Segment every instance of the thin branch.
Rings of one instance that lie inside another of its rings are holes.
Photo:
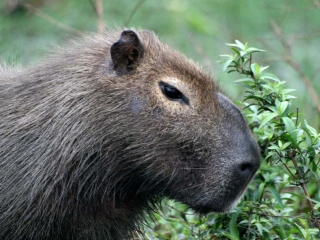
[[[251,226],[252,222],[251,224],[252,216],[252,210],[250,210],[249,215],[248,225],[247,234],[247,240],[250,240],[250,236]]]
[[[98,24],[98,33],[101,34],[102,34],[104,29],[103,14],[103,0],[96,0],[96,2],[95,7],[97,16]]]
[[[314,88],[311,83],[310,79],[307,76],[303,71],[300,66],[297,62],[293,61],[292,53],[290,44],[284,38],[282,34],[280,26],[275,22],[273,20],[271,23],[274,33],[275,33],[285,50],[285,60],[287,63],[289,65],[296,71],[302,80],[306,87],[316,107],[319,116],[320,114],[320,101],[318,96]]]
[[[303,215],[290,216],[276,215],[263,212],[259,212],[253,211],[249,210],[251,211],[243,211],[246,213],[251,214],[255,214],[262,217],[268,217],[287,219],[309,219]]]
[[[125,21],[124,26],[128,26],[133,17],[139,8],[145,1],[146,0],[139,0],[132,11],[131,12],[127,20]]]
[[[313,0],[313,4],[315,8],[320,9],[320,2],[317,0]]]
[[[315,213],[315,210],[306,186],[305,182],[304,181],[300,183],[300,184],[307,198],[308,203],[310,207],[312,214],[314,223],[320,231],[320,223]],[[299,169],[299,167],[295,158],[295,154],[290,154],[289,156],[295,167],[297,171],[297,173],[300,179],[303,179],[303,177]]]
[[[38,9],[32,5],[28,3],[24,3],[22,4],[24,8],[42,18],[53,25],[57,27],[66,31],[71,32],[76,35],[81,35],[81,31],[78,30],[70,27],[54,19],[48,15]]]

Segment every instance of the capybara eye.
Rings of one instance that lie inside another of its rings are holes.
[[[173,87],[168,85],[166,85],[163,87],[163,91],[166,96],[170,99],[176,100],[177,99],[181,99],[181,95],[180,91]]]
[[[162,82],[159,83],[159,84],[163,94],[170,100],[175,101],[184,101],[185,103],[185,98],[184,96],[179,90],[172,86],[166,83]]]

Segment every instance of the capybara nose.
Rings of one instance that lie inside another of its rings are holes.
[[[239,178],[239,180],[245,180],[249,179],[249,181],[258,169],[259,168],[261,159],[260,154],[259,148],[257,144],[253,139],[250,143],[245,145],[247,146],[244,149],[243,153],[245,153],[241,158],[237,160],[236,164],[234,166],[234,172]]]
[[[250,161],[246,162],[240,163],[236,165],[234,171],[235,169],[236,174],[238,175],[240,179],[238,180],[243,179],[241,180],[251,179],[254,174],[258,168],[259,166],[259,165],[254,163],[254,162],[251,161],[249,162]]]

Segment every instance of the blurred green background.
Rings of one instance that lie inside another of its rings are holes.
[[[225,43],[230,43],[237,39],[255,47],[266,50],[257,61],[261,64],[270,66],[269,71],[274,73],[287,82],[289,88],[298,89],[294,94],[299,98],[293,102],[309,123],[319,130],[320,126],[319,116],[320,108],[315,100],[320,97],[320,59],[319,55],[320,25],[320,0],[236,0],[127,0],[103,0],[103,17],[106,27],[127,26],[153,30],[161,39],[201,64],[219,81],[221,86],[233,100],[240,100],[244,90],[232,82],[239,77],[235,74],[227,74],[222,71],[222,66],[218,63],[219,55],[230,53]],[[38,61],[55,45],[59,45],[78,32],[86,32],[97,31],[97,15],[94,9],[94,0],[0,0],[0,59],[10,63],[26,66]],[[310,88],[315,90],[316,95],[312,97]],[[310,84],[308,89],[305,82]]]

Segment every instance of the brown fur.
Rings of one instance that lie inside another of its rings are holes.
[[[122,239],[129,236],[137,229],[144,215],[154,209],[161,198],[166,197],[182,202],[201,213],[228,211],[240,198],[259,165],[260,159],[258,147],[251,134],[240,111],[222,94],[214,81],[198,66],[163,43],[150,31],[118,30],[106,32],[103,36],[95,35],[83,37],[49,57],[38,65],[18,71],[3,68],[0,73],[0,239]],[[177,88],[182,95],[176,93]]]

